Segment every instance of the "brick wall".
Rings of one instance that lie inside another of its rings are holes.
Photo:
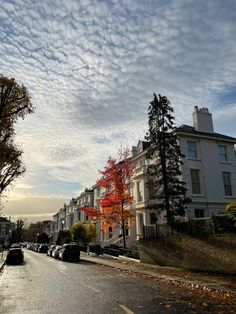
[[[140,239],[139,243],[140,253],[140,261],[144,263],[156,264],[173,267],[183,268],[202,271],[230,274],[236,274],[236,235],[231,234],[227,235],[213,235],[201,237],[182,236],[164,237],[156,239]]]

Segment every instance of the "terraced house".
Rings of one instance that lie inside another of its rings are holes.
[[[236,199],[236,152],[235,150],[236,138],[214,132],[212,115],[207,108],[199,108],[196,106],[193,113],[193,126],[182,125],[177,129],[178,133],[178,139],[181,150],[185,156],[183,160],[182,171],[182,180],[186,183],[187,195],[192,201],[186,205],[186,218],[190,217],[195,218],[206,217],[218,213],[223,213],[226,205],[230,202]],[[147,187],[147,169],[150,164],[155,161],[147,159],[147,149],[150,143],[143,141],[139,141],[137,145],[132,148],[132,161],[134,161],[136,166],[132,177],[131,192],[133,196],[133,204],[129,207],[136,219],[136,224],[128,224],[128,229],[126,230],[127,246],[130,247],[134,244],[136,240],[143,236],[143,226],[157,224],[162,225],[166,224],[165,211],[158,215],[156,210],[150,206],[150,188]],[[99,208],[97,200],[104,196],[106,192],[104,188],[95,185],[89,189],[86,189],[81,195],[71,201],[68,205],[64,205],[60,212],[54,215],[54,223],[57,227],[57,231],[64,228],[70,228],[76,221],[80,220],[86,223],[87,219],[81,209],[84,206],[93,206]],[[97,226],[97,243],[104,245],[115,244],[122,245],[121,231],[119,226],[115,227],[110,227],[107,232],[99,230],[102,222],[94,221]]]

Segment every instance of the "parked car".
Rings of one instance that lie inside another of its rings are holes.
[[[33,244],[32,243],[28,243],[27,246],[27,250],[30,250],[31,249]]]
[[[47,253],[48,249],[48,245],[42,244],[38,247],[38,252],[43,253]]]
[[[47,255],[51,257],[52,257],[52,253],[53,249],[57,246],[56,245],[52,245],[48,248]]]
[[[56,246],[52,251],[52,257],[55,257],[53,258],[58,259],[59,257],[59,253],[62,247],[63,246]]]
[[[10,248],[7,254],[6,260],[6,264],[19,264],[23,263],[24,259],[24,257],[23,252],[21,248]]]
[[[76,262],[80,260],[80,252],[79,245],[75,244],[63,244],[63,245],[60,251],[59,252],[59,259],[61,259],[63,261],[74,261]]]
[[[40,244],[35,244],[33,248],[33,251],[38,252],[38,247],[39,249]]]
[[[13,243],[12,245],[11,243],[11,248],[20,248],[21,246],[21,244],[19,243]]]

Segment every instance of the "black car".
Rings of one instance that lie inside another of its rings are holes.
[[[47,253],[48,249],[48,245],[41,244],[38,248],[38,252],[41,253]]]
[[[74,261],[76,262],[80,260],[80,250],[79,245],[75,244],[64,244],[61,249],[59,253],[59,259],[61,259],[63,261]]]
[[[62,247],[63,246],[59,246],[59,245],[55,247],[52,251],[52,257],[54,257],[56,259],[60,258],[59,257],[59,253]]]
[[[7,254],[6,260],[6,264],[19,264],[23,263],[24,259],[24,257],[23,252],[21,248],[10,248]]]
[[[48,256],[52,257],[52,252],[54,248],[55,250],[56,246],[57,245],[50,245],[52,246],[48,249],[47,254]]]

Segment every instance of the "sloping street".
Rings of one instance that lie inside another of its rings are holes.
[[[41,254],[30,251],[25,251],[25,264],[18,266],[5,266],[4,271],[0,279],[0,313],[119,313],[207,313],[211,312],[218,313],[234,313],[236,308],[234,304],[216,295],[212,296],[206,293],[166,284],[161,281],[148,279],[131,272],[125,272],[104,266],[90,263],[82,260],[78,263],[73,263],[63,262],[47,257],[45,254]]]

